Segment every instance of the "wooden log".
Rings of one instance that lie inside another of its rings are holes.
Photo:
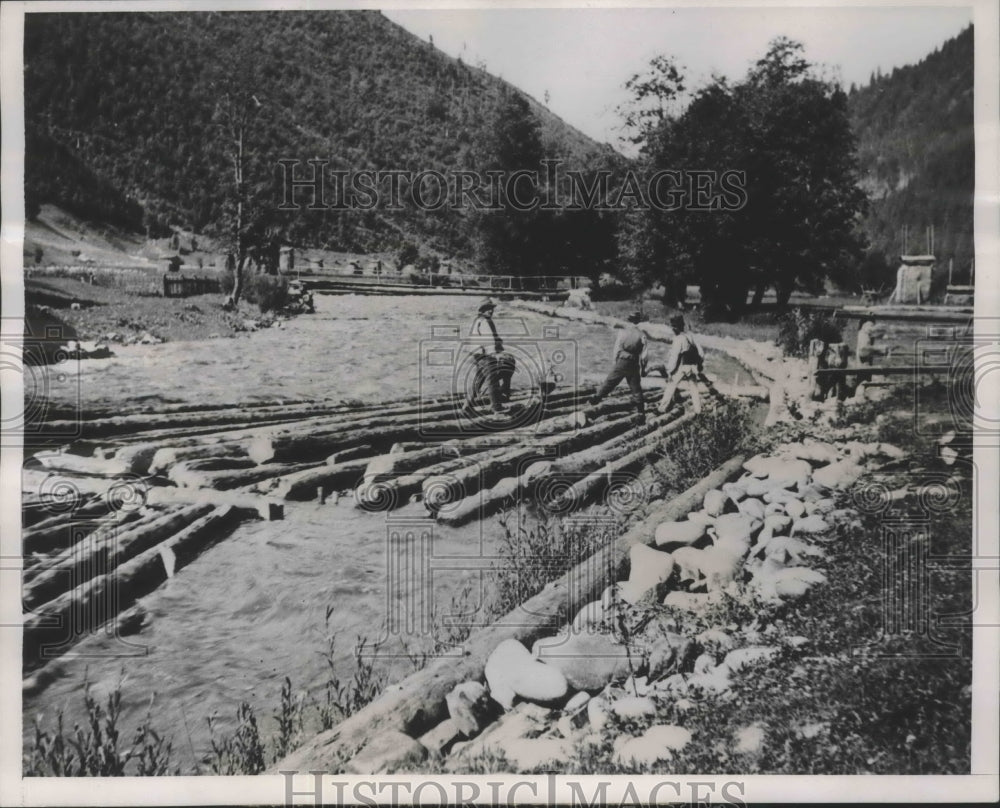
[[[544,505],[553,513],[567,513],[583,504],[594,492],[601,483],[611,480],[614,474],[624,472],[638,465],[660,449],[657,443],[630,451],[636,441],[641,439],[636,430],[630,430],[622,437],[631,436],[627,442],[617,442],[602,453],[589,453],[582,465],[572,463],[572,456],[563,461],[563,470],[555,469],[556,464],[544,473],[529,480],[524,474],[518,479],[501,479],[491,488],[471,493],[452,507],[442,508],[436,516],[438,522],[452,526],[459,526],[477,518],[482,519],[500,510],[506,502],[514,500],[531,489],[537,492],[551,485],[552,481],[567,476],[566,468],[577,468],[580,475],[587,468],[601,463],[601,468],[570,484],[569,488]],[[675,430],[695,417],[693,413],[667,422],[657,421],[650,430],[643,432],[647,440],[655,441]]]
[[[206,458],[235,458],[248,457],[247,447],[245,443],[237,441],[181,447],[172,447],[162,448],[153,453],[148,468],[150,474],[163,474],[176,464],[182,461]]]
[[[400,683],[389,686],[381,696],[335,727],[317,735],[270,768],[270,773],[285,770],[307,771],[311,770],[338,771],[373,739],[390,730],[402,731],[414,737],[422,735],[448,716],[445,697],[458,684],[467,680],[482,680],[487,657],[503,640],[516,639],[530,648],[535,640],[552,633],[587,603],[597,599],[609,581],[594,575],[594,561],[587,559],[487,628],[478,630],[464,642],[462,654],[438,657]],[[633,543],[651,544],[656,526],[665,521],[675,521],[699,507],[706,492],[739,474],[745,457],[738,456],[725,463],[672,501],[655,509],[642,521],[622,535],[610,548],[612,563],[620,569]]]
[[[22,551],[24,555],[49,553],[54,550],[61,552],[82,536],[110,525],[116,527],[147,517],[156,516],[150,508],[137,508],[126,510],[115,511],[104,515],[81,519],[69,518],[47,524],[45,528],[34,529],[30,532],[26,531],[22,536]]]
[[[615,475],[625,474],[647,462],[653,455],[663,450],[658,442],[671,433],[676,431],[692,421],[698,414],[689,413],[649,435],[650,443],[612,460],[600,468],[575,482],[549,507],[555,513],[567,513],[592,500],[598,490],[614,481]]]
[[[246,458],[241,459],[225,458],[205,458],[180,462],[172,467],[167,476],[180,488],[207,488],[219,490],[228,490],[247,486],[271,478],[317,467],[320,463],[278,463],[261,466]],[[226,468],[230,465],[236,467]]]
[[[234,507],[243,518],[258,517],[270,521],[283,520],[284,504],[281,500],[248,490],[218,491],[207,489],[184,489],[165,486],[151,488],[146,501],[151,505],[158,507],[166,507],[172,505],[210,504],[216,507]]]
[[[452,471],[442,481],[429,476],[423,486],[425,491],[433,487],[435,491],[434,506],[439,509],[451,503],[459,503],[437,513],[438,521],[447,524],[461,524],[475,516],[473,504],[479,502],[478,492],[485,487],[493,487],[505,477],[510,476],[510,471],[533,460],[554,459],[576,451],[581,447],[604,441],[628,431],[631,419],[621,419],[594,424],[572,433],[555,435],[536,442],[526,447],[519,447],[497,455],[489,456],[475,464]]]
[[[239,521],[240,511],[231,505],[211,509],[171,537],[145,550],[108,573],[94,577],[42,604],[24,622],[24,668],[31,671],[52,657],[65,652],[78,638],[97,630],[140,597],[154,589],[168,577],[168,565],[172,565],[171,573],[181,568],[212,544],[223,538]],[[90,625],[75,625],[83,615],[91,617]],[[40,652],[45,645],[46,659],[40,659]]]
[[[332,465],[320,464],[315,467],[271,478],[254,486],[253,490],[281,500],[308,500],[314,498],[318,487],[322,486],[327,492],[357,485],[361,480],[370,458],[359,458]]]
[[[186,526],[212,509],[207,503],[187,506],[166,513],[146,524],[131,526],[119,531],[112,529],[105,533],[86,538],[57,556],[48,566],[22,588],[22,597],[25,607],[30,609],[56,596],[67,588],[67,583],[85,581],[97,574],[99,570],[110,570]]]

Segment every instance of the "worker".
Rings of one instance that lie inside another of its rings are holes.
[[[590,400],[590,405],[595,405],[605,397],[625,378],[628,385],[639,416],[639,423],[645,423],[645,411],[641,383],[641,368],[647,357],[647,337],[636,325],[645,319],[641,311],[635,310],[626,318],[630,324],[620,331],[615,341],[612,356],[613,366],[601,388]]]
[[[492,318],[495,310],[495,304],[487,298],[482,301],[470,330],[470,336],[476,345],[472,353],[472,359],[475,365],[475,375],[471,386],[467,391],[467,398],[465,409],[467,413],[474,411],[476,401],[481,397],[484,387],[487,391],[492,410],[496,414],[506,412],[503,403],[503,386],[505,385],[508,399],[510,394],[510,378],[513,374],[513,358],[504,352],[503,344]],[[490,354],[486,346],[492,340],[494,352]]]
[[[856,359],[859,364],[872,365],[874,357],[891,357],[891,348],[875,347],[875,339],[884,335],[877,327],[872,319],[863,319],[860,324],[856,344]]]
[[[661,367],[661,371],[668,381],[658,407],[659,412],[666,412],[672,404],[678,385],[684,383],[692,399],[693,410],[697,413],[701,411],[701,399],[696,382],[703,372],[704,354],[689,332],[685,332],[685,321],[682,315],[675,315],[670,319],[669,324],[674,333],[670,354],[666,365]]]

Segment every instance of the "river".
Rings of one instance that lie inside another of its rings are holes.
[[[67,728],[84,718],[82,687],[89,680],[96,696],[106,697],[124,672],[122,724],[127,738],[152,704],[153,726],[173,740],[173,759],[183,773],[207,772],[208,715],[219,715],[218,732],[231,732],[238,703],[248,701],[256,709],[264,738],[270,737],[284,676],[305,703],[321,698],[327,672],[323,652],[328,631],[336,634],[336,673],[343,682],[354,674],[353,646],[359,636],[379,645],[373,663],[391,679],[414,670],[408,655],[430,647],[433,608],[442,613],[471,586],[465,606],[474,613],[483,599],[479,583],[502,531],[495,519],[457,529],[430,523],[417,503],[386,514],[365,513],[346,500],[287,504],[284,521],[246,523],[140,602],[149,616],[140,633],[125,638],[92,635],[46,668],[54,680],[24,701],[24,740],[32,738],[34,717],[51,727],[55,712],[63,709]],[[84,408],[112,403],[125,408],[168,402],[235,406],[245,401],[281,399],[354,399],[370,402],[449,392],[455,366],[463,354],[462,331],[471,319],[474,302],[446,297],[393,297],[317,296],[317,313],[287,320],[282,326],[228,339],[117,347],[113,359],[81,361],[78,383],[61,386],[62,396],[79,395]],[[556,356],[563,385],[598,381],[608,368],[613,332],[518,311],[500,304],[496,322],[524,366]],[[709,354],[708,370],[731,382],[738,366],[726,357]],[[653,343],[653,359],[665,358],[666,348]],[[329,627],[324,626],[327,607],[333,607]]]

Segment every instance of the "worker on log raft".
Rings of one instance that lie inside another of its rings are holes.
[[[672,404],[678,385],[683,383],[691,396],[693,409],[696,413],[701,411],[701,400],[696,381],[703,375],[704,354],[689,332],[685,332],[685,321],[682,315],[675,315],[668,321],[674,333],[670,354],[666,365],[659,365],[649,370],[658,369],[668,381],[658,407],[659,412],[666,412]]]
[[[495,309],[495,304],[487,298],[482,301],[470,331],[473,341],[493,341],[494,353],[489,353],[485,345],[481,344],[473,351],[472,357],[475,364],[475,373],[471,387],[467,390],[466,413],[472,413],[477,400],[481,398],[484,388],[486,389],[493,412],[498,414],[506,412],[503,403],[511,397],[511,381],[515,368],[514,356],[506,352],[492,317]]]
[[[636,325],[645,319],[641,311],[635,310],[626,318],[630,324],[621,331],[616,339],[613,350],[613,366],[602,386],[590,400],[590,405],[595,405],[605,398],[624,378],[628,385],[639,416],[639,423],[645,423],[645,411],[641,383],[641,369],[647,358],[647,337]]]

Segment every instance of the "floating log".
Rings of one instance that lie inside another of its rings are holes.
[[[62,551],[80,537],[110,525],[116,528],[128,523],[154,515],[147,507],[117,511],[87,518],[65,517],[57,521],[46,520],[46,527],[38,526],[22,533],[22,553],[26,556],[39,553],[47,553],[54,550]]]
[[[332,465],[320,464],[314,467],[272,478],[255,486],[254,490],[282,500],[308,500],[315,497],[317,489],[321,486],[327,491],[338,490],[356,485],[361,479],[370,458],[360,458]]]
[[[22,588],[22,597],[25,608],[30,609],[52,598],[67,588],[67,582],[81,582],[93,577],[101,570],[110,570],[154,544],[175,533],[212,509],[211,504],[188,505],[162,515],[147,524],[131,526],[121,531],[113,529],[85,538],[53,559],[49,565]]]
[[[322,463],[272,464],[261,466],[246,458],[205,458],[180,462],[172,467],[166,476],[179,487],[188,488],[206,488],[225,490],[248,486],[263,480],[315,467]]]
[[[519,447],[503,453],[486,457],[478,463],[452,471],[441,481],[430,476],[424,483],[424,490],[435,488],[434,504],[436,508],[441,508],[450,503],[463,500],[460,504],[437,513],[438,520],[447,524],[458,524],[471,518],[468,513],[472,501],[479,501],[477,494],[483,487],[492,487],[509,474],[510,470],[534,460],[553,460],[596,442],[600,442],[629,431],[630,418],[597,423],[574,432],[554,435],[535,442],[528,446]],[[452,517],[460,520],[452,523]]]
[[[650,444],[623,455],[573,483],[550,507],[554,512],[565,513],[574,510],[592,499],[600,488],[614,482],[615,475],[627,473],[645,463],[656,453],[662,451],[659,440],[690,422],[696,417],[697,413],[689,413],[649,435]]]
[[[284,505],[282,501],[272,497],[267,497],[249,490],[227,491],[219,491],[208,489],[184,489],[165,486],[151,488],[146,501],[152,506],[163,507],[171,505],[210,504],[217,507],[233,507],[244,517],[259,517],[266,520],[274,521],[283,519]]]
[[[462,681],[482,679],[487,658],[502,641],[513,638],[530,648],[536,639],[551,633],[587,603],[597,599],[609,581],[594,575],[593,559],[587,559],[495,623],[474,633],[463,644],[463,654],[438,657],[399,684],[389,686],[381,696],[335,727],[319,734],[273,765],[271,773],[281,770],[309,771],[313,770],[338,771],[373,739],[390,730],[402,731],[414,737],[422,735],[448,716],[445,696]],[[656,526],[664,521],[675,521],[699,507],[705,493],[739,473],[745,457],[738,455],[670,502],[654,510],[641,522],[621,536],[610,548],[614,565],[621,567],[634,543],[651,543]]]
[[[238,441],[206,444],[183,447],[172,447],[159,449],[152,455],[148,468],[150,474],[160,474],[166,472],[173,466],[182,461],[206,458],[233,458],[248,457],[246,444]]]
[[[168,564],[175,571],[188,563],[207,547],[224,536],[227,528],[235,527],[239,519],[239,509],[225,506],[213,508],[167,540],[145,550],[110,573],[96,576],[43,604],[24,620],[24,669],[30,670],[63,653],[77,640],[86,634],[94,632],[143,595],[151,591],[167,578]],[[90,624],[86,624],[87,615],[91,618]]]

